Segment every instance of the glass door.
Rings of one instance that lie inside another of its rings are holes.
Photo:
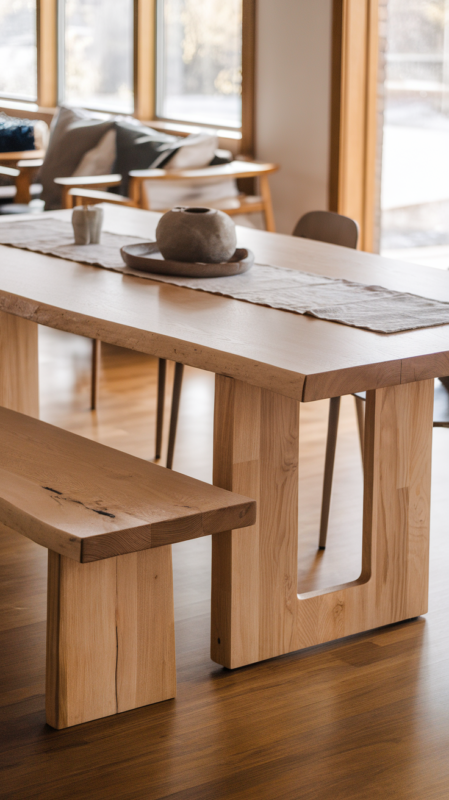
[[[449,268],[449,0],[386,0],[384,112],[381,193],[381,254],[391,257],[445,269]]]

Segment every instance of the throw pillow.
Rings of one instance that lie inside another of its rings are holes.
[[[153,163],[160,153],[159,147],[179,142],[179,138],[155,130],[143,125],[124,120],[118,120],[114,124],[117,136],[117,157],[112,171],[122,175],[122,184],[118,189],[119,193],[128,196],[129,170],[146,169],[153,167]]]
[[[60,207],[61,201],[61,187],[54,183],[54,178],[72,176],[85,153],[95,147],[103,136],[113,125],[113,120],[98,119],[87,111],[61,106],[52,123],[50,131],[50,138],[44,162],[39,172],[38,179],[43,187],[42,198],[45,202],[45,209],[51,209]]]
[[[34,150],[35,148],[34,127],[32,121],[28,120],[11,117],[1,111],[0,116],[0,152],[16,152]]]
[[[98,145],[85,153],[73,174],[73,177],[105,175],[111,174],[116,157],[116,131],[112,129],[105,133],[103,137],[99,141]]]
[[[159,157],[153,163],[153,167],[177,170],[190,169],[199,169],[208,166],[214,158],[218,143],[218,139],[216,135],[206,134],[192,134],[172,144],[164,146],[160,148],[161,152]]]

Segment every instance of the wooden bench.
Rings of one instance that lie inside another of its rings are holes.
[[[59,729],[174,697],[176,689],[171,543],[252,525],[255,520],[255,501],[174,472],[4,408],[0,408],[0,524],[20,533],[48,549],[48,603],[47,632],[46,715],[48,724]]]

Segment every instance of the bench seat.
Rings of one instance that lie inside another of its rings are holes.
[[[255,501],[160,467],[8,409],[0,408],[0,524],[46,547],[49,552],[48,585],[46,707],[47,722],[58,729],[176,696],[171,543],[253,525],[255,521]]]

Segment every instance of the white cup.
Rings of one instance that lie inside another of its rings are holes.
[[[85,207],[81,206],[76,206],[72,212],[72,223],[74,234],[75,244],[80,245],[86,245],[90,243],[90,233],[89,222]]]

